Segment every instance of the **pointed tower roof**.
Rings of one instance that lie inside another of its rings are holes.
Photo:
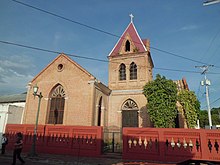
[[[126,40],[127,37],[128,35],[132,43],[138,51],[139,52],[146,52],[147,50],[147,49],[144,44],[139,35],[133,23],[133,16],[131,13],[130,18],[131,16],[131,21],[127,27],[124,32],[121,36],[116,44],[110,53],[109,56],[116,56],[120,54],[120,51],[122,47],[125,40]]]

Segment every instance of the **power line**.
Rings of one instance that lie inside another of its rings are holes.
[[[220,28],[217,32],[217,34],[216,32],[209,44],[208,48],[207,49],[200,59],[200,61],[202,61],[210,49],[217,37],[220,33]],[[214,52],[213,54],[209,59],[208,64],[212,58],[215,54]]]
[[[21,44],[11,42],[5,41],[0,40],[0,43],[9,44],[7,45],[12,45],[16,46],[30,49],[34,50],[41,51],[49,53],[62,54],[63,52],[56,51],[52,50],[45,49],[37,47],[29,46]],[[108,62],[107,60],[97,59],[98,58],[93,58],[82,56],[71,54],[65,53],[66,55],[78,58],[81,58],[91,60],[103,62]]]
[[[41,8],[30,5],[16,0],[11,0],[13,1],[20,4],[25,6],[42,12],[56,17],[72,23],[78,24],[79,25],[96,31],[112,36],[119,38],[123,38],[122,37],[106,31],[89,25],[73,20],[59,15],[46,10],[42,9]],[[154,47],[150,46],[150,48],[160,52],[162,52],[173,56],[187,60],[198,63],[208,65],[208,64],[197,60],[185,57],[171,52],[167,51]],[[139,42],[138,42],[132,41],[138,44],[142,44]]]
[[[182,56],[177,54],[173,53],[163,50],[156,48],[151,46],[150,48],[151,48],[158,51],[168,54],[172,55],[173,56],[181,58],[187,60],[198,63],[207,65],[208,64],[197,60],[196,60]]]
[[[199,101],[200,99],[201,98],[204,96],[204,92],[201,92],[201,87],[200,89],[201,86],[199,81],[199,86],[197,92],[197,94],[196,94],[198,98]],[[201,97],[201,95],[202,95],[202,96]]]
[[[112,33],[108,32],[105,31],[89,25],[73,20],[59,15],[46,10],[33,6],[26,3],[21,2],[16,0],[11,0],[13,1],[20,4],[33,9],[40,11],[44,13],[46,13],[53,16],[57,17],[66,21],[68,21],[72,23],[79,24],[77,25],[83,26],[90,29],[103,33],[107,34],[108,35],[114,36],[118,38],[119,38],[121,37]]]
[[[220,98],[217,98],[217,99],[210,103],[211,106],[213,104],[220,100]],[[202,109],[207,108],[207,105],[201,108]]]
[[[53,50],[46,49],[37,47],[30,46],[22,44],[12,42],[4,41],[0,40],[0,43],[7,44],[7,45],[11,45],[20,47],[34,50],[41,51],[49,53],[61,54],[63,53],[71,57],[79,58],[83,59],[96,61],[108,63],[110,61],[96,58],[88,57],[72,54],[61,52]],[[184,70],[174,69],[166,68],[154,67],[154,69],[170,71],[179,72],[183,72],[200,74],[200,72],[192,71],[188,70]],[[209,74],[220,74],[220,73],[214,73],[210,72]],[[120,64],[122,63],[116,62],[111,62],[114,63]],[[142,67],[146,67],[150,68],[151,67],[145,66],[139,66]]]
[[[181,72],[194,73],[201,73],[199,72],[195,71],[183,70],[175,69],[161,68],[157,68],[159,67],[153,69],[163,70],[170,71]],[[219,72],[219,74],[220,74],[220,73]]]
[[[220,100],[220,98],[219,98],[215,100],[209,105],[211,105],[215,103],[219,100]]]

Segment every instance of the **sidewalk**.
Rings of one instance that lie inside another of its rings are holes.
[[[26,162],[26,165],[48,165],[46,164],[55,165],[174,165],[174,164],[154,163],[147,162],[131,161],[123,161],[121,155],[119,154],[107,154],[101,155],[103,156],[99,158],[87,157],[77,157],[66,155],[58,155],[44,154],[40,154],[36,157],[29,157],[28,158],[27,153],[22,153],[22,156]],[[11,164],[12,160],[12,153],[9,153],[9,152],[4,155],[0,155],[0,164],[2,165]],[[18,163],[16,164],[19,164],[19,160]]]
[[[77,157],[66,155],[61,155],[43,154],[38,154],[38,156],[34,157],[29,157],[27,153],[22,153],[22,158],[27,162],[24,164],[31,165],[44,165],[48,164],[53,165],[123,165],[122,160],[119,156],[113,157],[112,156],[108,157],[92,158],[94,157]],[[12,152],[8,152],[4,155],[0,155],[0,164],[3,165],[7,165],[12,163]],[[21,163],[17,160],[17,164]]]
[[[97,158],[89,157],[77,157],[66,155],[55,155],[45,154],[41,154],[37,156],[39,157],[32,157],[34,158],[28,157],[27,158],[31,160],[33,161],[31,162],[37,162],[41,163],[52,164],[56,165],[57,164],[62,165],[66,164],[64,165],[123,165],[122,160],[122,159],[115,158],[111,157],[108,158],[104,157]]]

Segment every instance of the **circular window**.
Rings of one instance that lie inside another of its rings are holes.
[[[63,64],[59,64],[57,68],[58,68],[58,71],[62,71],[63,69]]]

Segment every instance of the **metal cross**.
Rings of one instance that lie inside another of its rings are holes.
[[[133,20],[134,16],[131,14],[129,16],[131,17],[131,21],[133,24]]]

